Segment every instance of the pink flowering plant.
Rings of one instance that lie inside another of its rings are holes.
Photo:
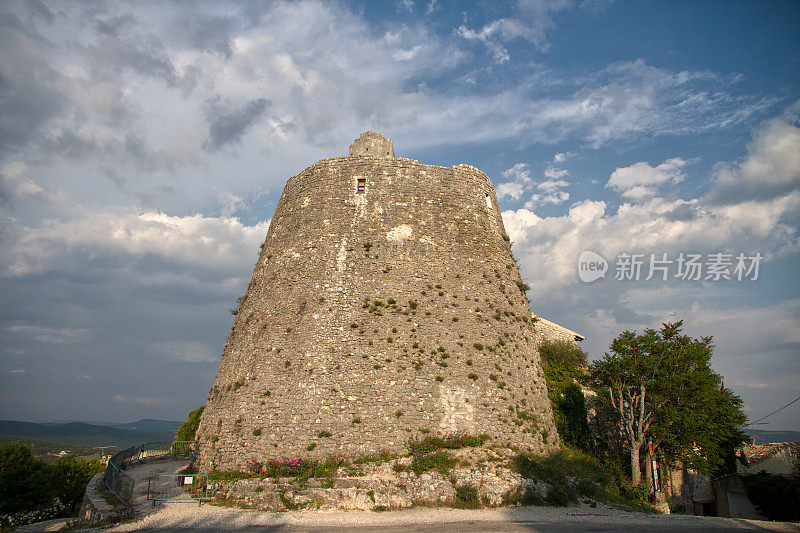
[[[245,469],[246,473],[250,475],[271,477],[275,478],[282,477],[297,477],[306,479],[314,477],[331,477],[338,469],[344,461],[341,457],[330,458],[322,462],[299,457],[292,458],[282,458],[270,459],[265,462],[252,460],[247,462]]]

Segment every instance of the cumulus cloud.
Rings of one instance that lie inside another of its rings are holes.
[[[791,114],[771,119],[758,131],[749,145],[747,157],[739,164],[719,164],[715,178],[715,189],[711,197],[716,201],[733,202],[745,198],[761,198],[768,197],[800,187],[800,128],[798,115]]]
[[[680,158],[672,158],[654,167],[645,162],[638,162],[628,167],[618,168],[612,173],[606,185],[614,189],[623,196],[635,201],[641,201],[655,196],[658,191],[658,187],[666,183],[680,183],[685,177],[681,169],[686,166],[687,162]]]
[[[503,219],[510,237],[534,283],[541,288],[577,284],[576,261],[582,250],[591,249],[611,260],[621,253],[666,253],[674,257],[681,251],[704,250],[708,253],[729,250],[776,254],[793,250],[796,246],[797,229],[784,221],[800,207],[800,192],[796,192],[765,202],[751,202],[735,206],[715,207],[701,204],[698,200],[666,200],[658,197],[639,204],[623,204],[615,211],[607,212],[606,202],[586,200],[573,204],[566,215],[541,218],[528,208],[503,212]]]
[[[268,222],[245,227],[238,219],[222,217],[217,218],[198,215],[179,217],[157,212],[134,213],[96,212],[68,221],[47,221],[37,228],[25,228],[17,238],[0,252],[0,273],[4,276],[18,277],[61,268],[69,268],[69,262],[64,261],[71,251],[82,257],[86,254],[122,254],[141,257],[155,256],[165,260],[223,272],[230,268],[248,265],[241,260],[255,251],[267,232]]]
[[[512,167],[501,172],[502,177],[513,181],[501,183],[497,186],[498,198],[508,197],[518,201],[525,194],[533,190],[525,204],[526,208],[530,209],[538,205],[562,203],[569,199],[569,193],[563,190],[570,183],[563,179],[569,174],[566,170],[558,168],[552,164],[547,166],[544,171],[544,179],[537,182],[531,175],[528,163],[518,163]],[[563,155],[557,154],[556,160]]]
[[[769,259],[797,251],[799,235],[795,220],[800,204],[800,190],[784,190],[769,197],[741,199],[734,203],[719,203],[714,200],[719,192],[713,187],[705,196],[689,199],[667,199],[657,195],[659,186],[684,179],[681,170],[688,163],[680,158],[674,158],[654,167],[644,162],[615,170],[608,181],[608,187],[634,202],[624,202],[612,211],[604,201],[584,200],[574,203],[565,215],[541,217],[528,208],[503,211],[504,224],[524,267],[536,287],[555,289],[577,284],[576,261],[581,252],[588,249],[599,253],[611,262],[620,253],[665,253],[674,258],[680,251],[727,252],[760,252]],[[783,125],[777,129],[773,120],[755,130],[748,154],[742,163],[730,165],[730,175],[740,176],[750,168],[750,162],[756,159],[769,168],[792,168],[786,153],[780,149],[764,150],[761,140],[781,131],[780,139],[792,138],[792,132]],[[791,171],[786,171],[777,181],[792,183]]]
[[[512,167],[501,172],[501,174],[504,178],[512,180],[511,181],[498,184],[497,189],[498,198],[509,197],[516,200],[520,198],[525,190],[529,189],[532,179],[528,163],[517,163]]]

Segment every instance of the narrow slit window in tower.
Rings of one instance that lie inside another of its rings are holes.
[[[491,210],[492,208],[492,203],[490,195],[487,193],[485,193],[485,200],[487,208]]]
[[[366,180],[365,178],[358,178],[357,181],[357,191],[356,189],[357,194],[364,194],[365,192]]]

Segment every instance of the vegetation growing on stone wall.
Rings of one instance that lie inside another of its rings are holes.
[[[565,443],[587,451],[591,443],[584,398],[580,385],[588,381],[587,366],[587,354],[572,342],[561,340],[556,341],[545,341],[539,345],[539,351],[541,356],[550,399],[553,407],[555,423],[561,438]]]
[[[479,507],[478,494],[478,489],[472,483],[467,483],[456,487],[455,486],[456,496],[458,503],[457,507],[464,508],[475,508]]]
[[[178,428],[175,433],[175,440],[180,441],[194,441],[196,434],[205,405],[202,405],[189,413],[186,420]]]

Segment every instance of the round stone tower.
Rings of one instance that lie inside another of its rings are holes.
[[[247,461],[298,455],[315,458],[402,451],[412,435],[458,432],[490,435],[492,443],[505,443],[541,452],[555,447],[557,438],[523,284],[502,222],[493,185],[484,173],[468,164],[447,168],[394,157],[393,142],[374,132],[366,132],[350,146],[349,156],[322,160],[289,179],[276,208],[249,285],[242,298],[198,432],[201,468],[241,468]]]

